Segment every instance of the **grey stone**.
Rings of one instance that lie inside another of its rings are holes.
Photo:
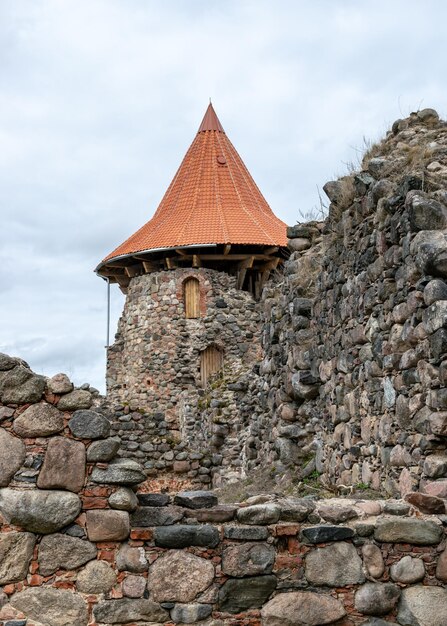
[[[446,234],[435,230],[422,230],[415,235],[410,247],[410,252],[414,255],[417,267],[424,273],[437,277],[443,277],[447,276],[447,238]]]
[[[183,509],[177,506],[155,507],[140,507],[131,515],[131,522],[132,526],[137,527],[165,526],[174,524],[182,519],[184,515]]]
[[[212,606],[208,604],[176,604],[171,611],[171,619],[175,622],[185,624],[194,624],[209,617],[212,611]]]
[[[60,488],[77,493],[83,488],[85,480],[86,468],[86,458],[85,447],[82,442],[74,441],[65,437],[52,437],[48,444],[43,464],[37,480],[37,486],[41,489],[56,489]]]
[[[39,573],[43,576],[48,576],[54,573],[59,569],[69,570],[76,569],[96,557],[97,551],[96,547],[88,541],[64,534],[51,534],[43,537],[39,545],[38,557],[39,569]]]
[[[136,495],[131,489],[124,487],[120,487],[113,493],[111,495],[108,500],[110,507],[115,509],[128,511],[132,512],[137,508],[138,504],[138,500]]]
[[[130,459],[118,459],[111,462],[106,469],[94,468],[91,477],[93,482],[105,484],[130,485],[135,485],[142,482],[146,479],[146,475],[140,464]]]
[[[3,353],[0,353],[0,371],[6,371],[11,369],[15,367],[18,363],[18,359],[9,356]]]
[[[196,597],[210,586],[214,579],[215,571],[212,562],[187,552],[175,550],[166,552],[151,565],[149,575],[149,585],[153,599],[158,602],[177,602],[186,603],[194,601]]]
[[[265,503],[267,504],[261,504],[240,508],[237,513],[237,517],[238,521],[244,524],[255,525],[265,525],[277,523],[279,520],[281,511],[280,507],[275,504]]]
[[[229,505],[216,505],[215,507],[202,509],[184,509],[185,516],[188,518],[193,518],[200,522],[221,523],[227,522],[233,520],[237,510],[237,506]]]
[[[367,615],[385,615],[394,609],[400,597],[400,588],[392,583],[372,583],[368,582],[360,587],[356,592],[354,600],[355,608],[360,612]]]
[[[130,546],[129,544],[123,544],[118,551],[116,558],[116,565],[119,571],[128,571],[134,573],[142,573],[148,570],[149,565],[145,555],[145,551],[143,547]]]
[[[280,516],[280,521],[297,522],[304,521],[315,508],[315,503],[310,500],[308,500],[304,499],[292,500],[281,500],[277,502],[281,509]]]
[[[168,494],[160,493],[138,493],[137,495],[140,506],[158,507],[167,506],[171,502],[171,498]]]
[[[121,598],[123,599],[102,600],[94,607],[93,612],[94,617],[97,622],[109,624],[126,624],[135,621],[141,621],[154,623],[163,623],[169,621],[169,614],[158,603],[145,599],[139,599]]]
[[[398,542],[411,543],[418,545],[430,545],[439,543],[442,536],[442,527],[433,521],[414,518],[381,517],[377,521],[374,536],[377,541],[394,543]]]
[[[83,593],[94,594],[110,592],[109,591],[113,588],[117,581],[116,575],[111,566],[107,562],[98,560],[92,560],[78,573],[76,583],[77,590]]]
[[[447,227],[447,207],[435,200],[430,198],[421,191],[413,190],[408,192],[405,203],[409,214],[410,225],[413,231],[428,230],[443,229]]]
[[[428,514],[443,514],[446,512],[446,508],[445,501],[442,499],[434,496],[430,496],[422,493],[416,492],[413,492],[406,494],[405,499],[422,512]]]
[[[442,477],[447,476],[447,455],[430,455],[426,457],[423,468],[425,475],[431,478],[438,478]]]
[[[306,591],[302,592],[296,592],[282,593],[277,595],[264,606],[261,611],[262,626],[322,626],[336,622],[346,615],[346,611],[341,603],[330,595]]]
[[[70,524],[79,515],[81,508],[81,499],[74,493],[56,490],[52,491],[42,490],[14,490],[5,488],[0,490],[0,510],[5,519],[10,523],[20,526],[28,531],[43,534],[53,533]]]
[[[23,404],[40,402],[45,389],[46,381],[44,377],[36,375],[28,368],[18,363],[14,368],[6,370],[0,379],[0,399],[5,404]]]
[[[75,410],[72,417],[69,422],[68,426],[73,436],[82,439],[96,439],[107,438],[110,433],[110,423],[108,419],[100,413],[92,410]],[[61,401],[69,397],[72,394],[62,397],[58,405],[60,407]]]
[[[129,575],[123,580],[122,587],[123,593],[126,597],[135,598],[140,598],[144,596],[147,586],[147,582],[145,578],[141,576]]]
[[[7,486],[14,475],[21,467],[25,459],[26,453],[26,449],[25,445],[21,440],[14,436],[4,429],[0,427],[0,486],[3,487]]]
[[[319,548],[307,554],[305,564],[305,576],[310,583],[318,585],[326,585],[336,587],[346,585],[362,583],[365,579],[362,567],[362,562],[354,546],[344,542],[338,542],[323,548]]]
[[[447,623],[447,589],[439,587],[427,586],[416,586],[403,589],[397,615],[398,623],[404,626],[445,626]]]
[[[339,523],[344,522],[351,519],[357,518],[358,514],[352,506],[338,504],[334,505],[329,502],[328,503],[324,503],[318,506],[318,514],[326,521],[333,523]]]
[[[44,437],[58,433],[62,431],[64,427],[64,415],[55,407],[45,402],[30,406],[18,417],[14,420],[13,429],[19,436],[28,438],[37,437]]]
[[[60,395],[68,393],[73,390],[73,383],[69,379],[67,375],[63,373],[59,373],[47,380],[47,388],[49,392],[56,395]]]
[[[154,537],[155,545],[160,547],[175,548],[182,548],[192,546],[196,546],[209,547],[213,548],[217,546],[220,540],[219,533],[215,527],[208,525],[197,525],[189,526],[180,524],[172,526],[160,526],[155,528],[154,533]]]
[[[15,532],[9,532],[0,535],[0,585],[18,582],[26,578],[30,562],[33,555],[33,549],[37,538],[31,533]]]
[[[268,544],[264,543],[246,543],[242,544],[225,546],[222,556],[222,570],[226,575],[236,577],[252,576],[271,573],[274,565],[276,553],[274,548]]]
[[[33,587],[14,594],[10,600],[11,605],[24,613],[26,617],[35,620],[48,626],[87,626],[88,620],[88,615],[87,606],[82,597],[78,594],[68,590],[56,589],[49,587]]]
[[[89,510],[86,512],[87,532],[89,540],[95,542],[120,541],[124,540],[129,536],[130,530],[129,515],[127,511],[111,510]]]
[[[76,389],[72,391],[61,397],[58,403],[58,408],[62,411],[74,411],[86,409],[90,408],[93,402],[92,395],[88,390]],[[88,438],[96,438],[94,437],[85,437]]]
[[[431,108],[426,108],[417,112],[417,116],[422,122],[426,123],[430,122],[434,123],[439,121],[439,115],[435,109]]]
[[[412,558],[411,556],[407,555],[395,563],[393,563],[390,569],[390,573],[392,580],[405,584],[410,584],[422,580],[425,575],[425,569],[424,562],[418,558]]]
[[[257,609],[262,607],[276,588],[277,584],[277,580],[275,576],[271,575],[250,577],[239,579],[228,579],[219,590],[218,602],[220,611],[227,612],[234,614],[251,609]]]
[[[380,618],[373,617],[362,623],[361,626],[396,626],[396,624],[394,621],[393,623],[382,619]]]
[[[351,528],[344,526],[319,525],[303,528],[302,533],[305,539],[311,543],[325,543],[329,541],[340,541],[354,537],[354,532]]]
[[[429,306],[435,302],[441,300],[447,300],[447,284],[443,280],[439,279],[433,279],[425,286],[423,294],[425,304]]]
[[[323,185],[323,189],[329,200],[335,204],[341,201],[343,194],[343,188],[341,179],[336,181],[328,181]]]
[[[92,462],[108,462],[116,456],[121,444],[120,439],[113,437],[109,437],[108,439],[93,441],[87,449],[87,461]]]
[[[366,572],[368,576],[376,579],[381,577],[385,570],[385,566],[383,558],[381,551],[378,546],[372,543],[367,543],[362,546],[362,553],[364,565]]]
[[[218,504],[218,499],[211,491],[184,491],[178,493],[174,498],[174,503],[180,506],[191,509],[211,508]]]
[[[269,535],[268,529],[263,526],[251,526],[247,527],[241,526],[224,526],[224,534],[225,538],[236,540],[251,541],[262,541],[267,539]]]

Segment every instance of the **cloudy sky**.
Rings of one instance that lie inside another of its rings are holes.
[[[291,225],[318,204],[318,190],[326,180],[345,173],[348,163],[357,162],[365,141],[379,139],[394,120],[422,107],[435,107],[444,119],[447,112],[447,2],[441,0],[139,0],[0,0],[0,351],[23,357],[37,371],[49,375],[65,370],[77,384],[87,381],[103,389],[105,356],[106,284],[92,272],[100,260],[151,217],[198,128],[210,96],[224,127],[276,214]],[[124,300],[116,286],[113,290],[113,322],[115,326]]]

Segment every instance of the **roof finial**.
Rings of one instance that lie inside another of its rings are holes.
[[[209,104],[212,104],[211,97],[209,97]]]

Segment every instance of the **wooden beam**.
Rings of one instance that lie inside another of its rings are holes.
[[[231,244],[226,244],[224,247],[224,251],[223,253],[225,256],[228,255],[231,249]]]
[[[167,269],[171,270],[176,269],[177,265],[178,267],[177,259],[176,259],[173,257],[166,257],[166,259],[165,260]]]
[[[260,292],[263,289],[269,277],[272,270],[276,269],[280,261],[280,257],[277,257],[266,263],[259,269],[261,270],[260,287]]]
[[[251,258],[255,260],[271,260],[270,256],[263,254],[226,254],[228,255],[220,254],[200,254],[200,256],[203,261],[218,260],[236,261],[240,261]]]
[[[251,256],[247,257],[241,261],[240,262],[238,266],[239,269],[245,269],[252,268],[255,258],[254,256]]]
[[[240,269],[237,274],[237,289],[242,289],[246,274],[247,270],[246,266],[245,268]]]
[[[99,272],[101,276],[108,277],[113,277],[119,275],[125,275],[124,270],[125,269],[119,268],[115,268],[111,269],[107,268],[102,268]]]
[[[197,268],[202,266],[201,259],[199,255],[193,255],[193,259],[192,263],[193,267]]]
[[[181,249],[176,249],[175,251],[178,255],[183,256],[190,256],[185,250]]]
[[[139,264],[130,266],[124,268],[125,274],[130,278],[138,275],[142,273],[142,269],[143,269],[141,264]]]
[[[142,263],[145,273],[150,273],[154,271],[157,271],[159,268],[158,264],[150,261],[142,261]]]
[[[279,247],[277,246],[273,246],[271,247],[265,248],[263,252],[265,253],[263,254],[270,255],[276,253],[279,249]]]

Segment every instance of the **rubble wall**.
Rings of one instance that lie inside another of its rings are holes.
[[[373,626],[376,616],[403,625],[419,623],[441,626],[447,622],[447,583],[446,514],[441,512],[439,499],[423,497],[414,502],[390,501],[290,499],[266,495],[235,504],[219,505],[213,492],[148,493],[144,470],[134,460],[116,458],[120,441],[111,434],[110,417],[99,408],[96,394],[86,389],[75,389],[64,374],[48,379],[33,373],[23,361],[0,354],[0,622],[6,626],[98,626],[151,624],[173,626],[198,623],[204,626],[289,626],[299,614],[302,625]]]

